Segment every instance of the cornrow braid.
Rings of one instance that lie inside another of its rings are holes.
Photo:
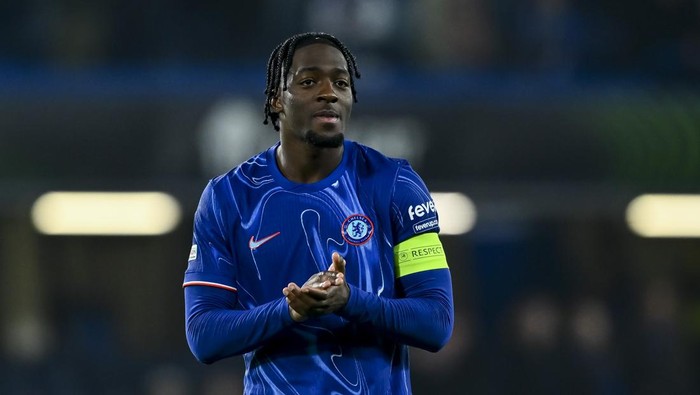
[[[330,34],[319,32],[308,32],[295,35],[287,39],[276,47],[271,54],[268,61],[266,79],[266,87],[264,93],[267,97],[264,107],[264,119],[263,124],[267,124],[271,121],[275,130],[279,132],[279,114],[272,110],[272,100],[280,94],[280,81],[283,81],[282,91],[287,91],[287,75],[291,66],[294,54],[298,46],[312,40],[323,40],[338,49],[344,57],[348,66],[350,77],[350,86],[354,102],[357,102],[357,95],[354,84],[355,78],[359,79],[361,75],[358,70],[355,57],[340,40]]]

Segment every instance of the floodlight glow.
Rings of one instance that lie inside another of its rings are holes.
[[[628,225],[633,232],[644,237],[700,237],[700,195],[645,194],[633,199],[627,207],[626,218]]]
[[[41,233],[49,235],[160,235],[172,231],[179,223],[181,216],[181,207],[175,198],[167,194],[159,192],[48,192],[37,199],[32,208],[31,215],[34,226]]]
[[[475,204],[467,196],[461,193],[453,192],[437,192],[431,193],[437,210],[440,215],[440,234],[445,235],[455,235],[464,234],[470,231],[475,225],[477,216]]]

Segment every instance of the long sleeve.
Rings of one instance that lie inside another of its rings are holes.
[[[249,310],[237,310],[233,308],[233,298],[230,291],[208,286],[187,286],[185,290],[186,326],[186,335],[189,346],[198,361],[209,364],[223,358],[244,353],[253,350],[266,342],[294,323],[289,314],[287,304],[284,298],[278,299]]]
[[[392,299],[379,296],[362,290],[354,286],[350,285],[350,296],[346,305],[338,314],[347,320],[360,323],[369,323],[385,334],[396,336],[398,340],[406,344],[434,352],[442,348],[450,338],[453,329],[454,315],[451,280],[449,269],[436,269],[411,274],[398,278],[404,297]]]

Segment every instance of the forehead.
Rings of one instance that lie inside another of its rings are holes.
[[[324,43],[312,43],[296,49],[292,61],[290,69],[290,73],[295,73],[300,69],[312,68],[327,69],[342,69],[347,71],[347,63],[341,51],[332,45]]]

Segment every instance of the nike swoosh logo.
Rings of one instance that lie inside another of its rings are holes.
[[[254,236],[251,236],[250,240],[249,241],[249,247],[252,251],[256,249],[273,238],[279,235],[281,232],[280,233],[279,231],[275,233],[263,238],[258,240],[254,240]]]

